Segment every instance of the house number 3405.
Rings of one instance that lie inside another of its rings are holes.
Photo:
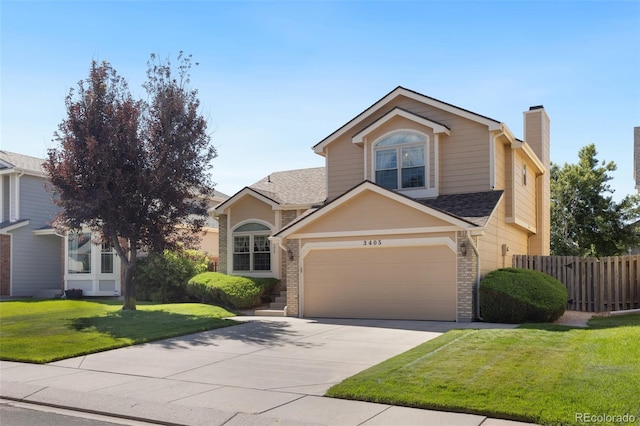
[[[363,245],[366,246],[375,246],[382,245],[382,240],[363,240]]]

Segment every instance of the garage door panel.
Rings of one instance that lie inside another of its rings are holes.
[[[447,246],[431,247],[407,247],[317,250],[309,253],[304,260],[304,316],[358,318],[380,318],[442,320],[456,320],[456,266],[455,255]]]

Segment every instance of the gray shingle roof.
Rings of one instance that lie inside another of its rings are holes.
[[[490,216],[495,208],[503,193],[501,190],[492,191],[469,193],[441,195],[435,198],[427,199],[417,199],[416,201],[422,204],[448,214],[462,219],[478,226],[485,226]]]
[[[14,168],[19,170],[36,174],[43,174],[42,164],[46,160],[39,158],[17,153],[0,150],[0,160],[11,164]]]
[[[287,171],[275,172],[248,187],[280,204],[299,205],[312,205],[320,203],[326,199],[325,180],[325,167],[291,170]]]

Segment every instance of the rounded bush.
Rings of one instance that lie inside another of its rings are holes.
[[[240,309],[250,308],[260,304],[263,293],[268,290],[276,284],[277,280],[270,278],[253,278],[238,276],[232,276],[214,272],[205,272],[195,276],[188,281],[187,288],[187,294],[191,297],[205,303],[219,304],[225,307]]]
[[[491,272],[480,282],[480,314],[485,321],[507,323],[542,322],[552,322],[559,318],[564,313],[568,297],[568,293],[563,284],[554,278],[541,272],[514,268],[503,268]]]

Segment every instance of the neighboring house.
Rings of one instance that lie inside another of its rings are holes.
[[[88,228],[79,233],[69,234],[64,237],[65,256],[66,262],[64,280],[64,289],[83,289],[83,295],[90,296],[120,296],[123,291],[123,280],[121,262],[111,245],[93,243],[97,237]],[[200,235],[200,250],[215,258],[218,258],[218,225],[216,220],[208,217]],[[215,191],[214,196],[208,205],[214,205],[228,198],[225,194]]]
[[[206,222],[201,231],[201,242],[199,248],[199,250],[216,259],[219,257],[219,222],[214,218],[208,215]],[[229,196],[218,191],[214,191],[214,194],[207,207],[211,208],[219,204],[230,197]]]
[[[516,139],[506,124],[399,86],[313,147],[315,153],[325,158],[325,168],[275,173],[257,183],[246,187],[211,211],[220,221],[220,271],[231,274],[278,277],[286,283],[286,316],[364,318],[470,321],[477,317],[477,283],[488,271],[511,265],[512,254],[549,254],[550,235],[549,118],[541,105],[524,112],[524,141]]]
[[[61,265],[62,253],[61,238],[55,234],[51,227],[51,223],[59,209],[51,202],[51,194],[46,191],[45,186],[47,179],[41,166],[43,160],[33,157],[0,150],[0,296],[11,296],[15,297],[36,296],[49,297],[61,292],[62,280],[62,270]]]
[[[93,243],[93,235],[87,228],[77,234],[57,235],[51,224],[60,209],[52,203],[52,195],[44,189],[48,178],[40,165],[46,160],[0,150],[0,296],[25,297],[52,297],[62,294],[62,289],[82,289],[85,296],[119,296],[122,291],[122,278],[120,261],[111,246]],[[218,256],[218,225],[215,219],[209,217],[202,231],[200,249],[214,258]],[[216,205],[229,197],[216,191],[209,205]]]

